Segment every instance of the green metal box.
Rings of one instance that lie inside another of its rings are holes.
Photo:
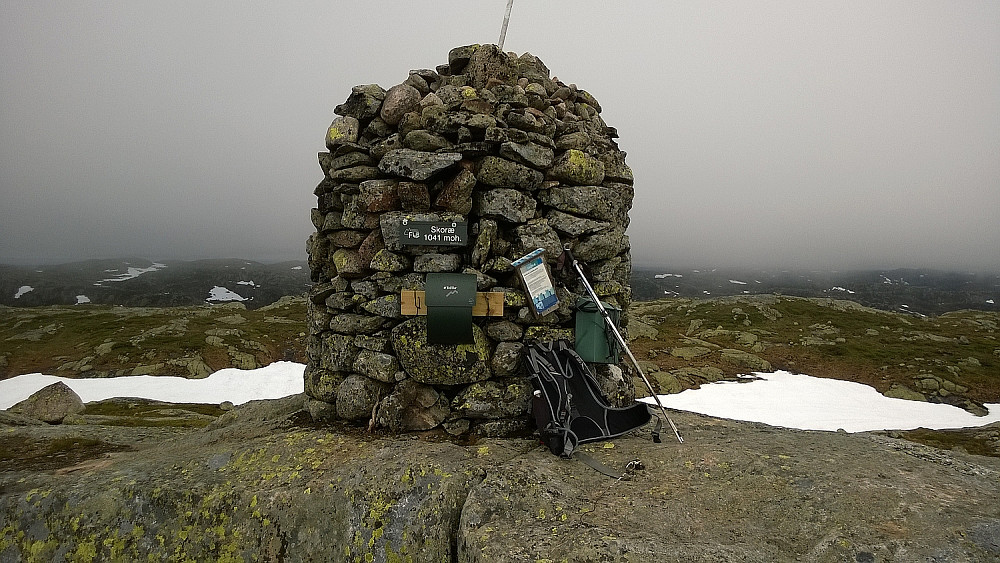
[[[476,276],[471,274],[437,273],[429,273],[426,278],[425,295],[427,310],[427,332],[428,342],[432,344],[465,344],[473,342],[472,313],[477,298]]]

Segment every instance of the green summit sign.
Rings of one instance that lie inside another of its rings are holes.
[[[400,238],[400,243],[405,246],[419,245],[464,246],[468,245],[468,223],[453,221],[423,221],[403,220]]]

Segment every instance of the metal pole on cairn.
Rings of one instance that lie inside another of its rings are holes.
[[[512,8],[513,0],[508,0],[506,10],[498,45],[500,51],[502,52],[506,33],[510,17],[511,10]]]

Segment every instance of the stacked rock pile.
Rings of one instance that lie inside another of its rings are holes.
[[[616,143],[617,132],[602,121],[600,103],[588,92],[550,77],[548,68],[535,56],[503,53],[493,44],[452,48],[445,66],[410,72],[407,80],[386,90],[377,85],[356,86],[344,104],[337,106],[319,161],[325,177],[315,190],[319,205],[311,213],[316,230],[306,243],[314,286],[310,295],[308,357],[305,381],[309,409],[315,419],[348,419],[399,432],[443,427],[454,435],[473,430],[484,435],[503,435],[528,427],[530,388],[520,363],[524,342],[533,339],[573,338],[573,305],[586,292],[575,275],[552,272],[560,304],[558,310],[538,318],[532,311],[511,262],[540,247],[551,267],[567,243],[591,274],[595,289],[604,301],[625,310],[629,303],[630,247],[625,231],[633,196],[633,175]],[[423,289],[428,272],[462,272],[476,275],[478,291],[504,292],[504,316],[474,317],[474,344],[450,345],[428,344],[425,317],[401,315],[400,291]],[[469,226],[468,246],[408,246],[399,238],[403,219],[421,221],[465,221]],[[632,388],[616,366],[604,366],[599,373],[611,398],[631,401]]]

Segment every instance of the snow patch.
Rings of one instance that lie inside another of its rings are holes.
[[[18,299],[25,294],[34,290],[35,289],[31,286],[24,285],[26,286],[21,286],[15,294],[13,299]]]
[[[987,302],[985,303],[990,304],[995,304],[994,300],[993,299],[989,299],[985,301]]]
[[[292,270],[301,270],[304,268],[301,266],[295,266],[290,269]]]
[[[831,288],[831,291],[838,291],[845,292],[849,294],[855,294],[855,292],[851,290],[839,286],[835,286]]]
[[[77,305],[81,304],[90,303],[91,301],[89,297],[85,295],[77,295],[76,298],[76,303]]]
[[[166,265],[161,263],[153,263],[150,267],[142,268],[129,267],[126,272],[118,275],[118,276],[101,280],[101,282],[121,282],[138,277],[143,274],[153,272],[167,267]],[[93,284],[96,285],[100,285],[100,282]],[[106,270],[107,273],[110,270]]]
[[[728,283],[742,285],[747,285],[747,282],[745,282],[737,280],[730,279]]]
[[[665,273],[661,274],[658,274],[654,275],[655,280],[656,279],[662,279],[670,277],[683,278],[683,275],[679,274]]]
[[[249,286],[253,288],[257,288],[261,287],[251,280],[248,281],[238,281],[237,284],[240,285],[245,285]]]
[[[224,287],[218,286],[214,286],[210,291],[209,296],[205,301],[246,301],[247,299],[236,293]]]
[[[750,382],[724,382],[709,384],[677,394],[658,396],[665,407],[724,418],[765,423],[774,426],[811,430],[859,432],[882,430],[903,430],[923,427],[933,429],[977,427],[1000,421],[1000,404],[988,404],[989,415],[981,418],[955,406],[889,398],[880,394],[872,387],[858,383],[779,371],[772,373],[758,373],[745,377],[755,379]],[[652,398],[640,399],[652,404]]]
[[[303,392],[304,380],[303,375],[304,365],[290,362],[275,362],[266,367],[254,370],[222,369],[203,379],[189,379],[172,376],[127,376],[110,378],[74,379],[38,374],[21,375],[0,382],[0,409],[7,409],[40,389],[57,382],[63,382],[77,393],[85,403],[116,397],[135,397],[177,403],[220,403],[227,400],[237,404],[260,399],[275,399]]]
[[[776,426],[809,430],[860,432],[865,431],[914,429],[920,427],[936,429],[984,426],[1000,421],[1000,404],[986,404],[989,414],[980,418],[954,406],[888,398],[878,393],[874,388],[857,383],[778,371],[744,376],[752,382],[724,382],[709,384],[677,394],[658,396],[664,407],[729,419],[760,422]],[[0,381],[0,409],[6,409],[52,383],[61,381],[75,391],[85,403],[116,397],[135,397],[179,403],[218,403],[229,401],[238,404],[260,399],[274,399],[304,392],[303,363],[276,362],[268,366],[254,370],[222,369],[203,379],[188,379],[170,376],[134,376],[88,379],[70,379],[35,373]],[[652,397],[643,402],[653,403]]]

